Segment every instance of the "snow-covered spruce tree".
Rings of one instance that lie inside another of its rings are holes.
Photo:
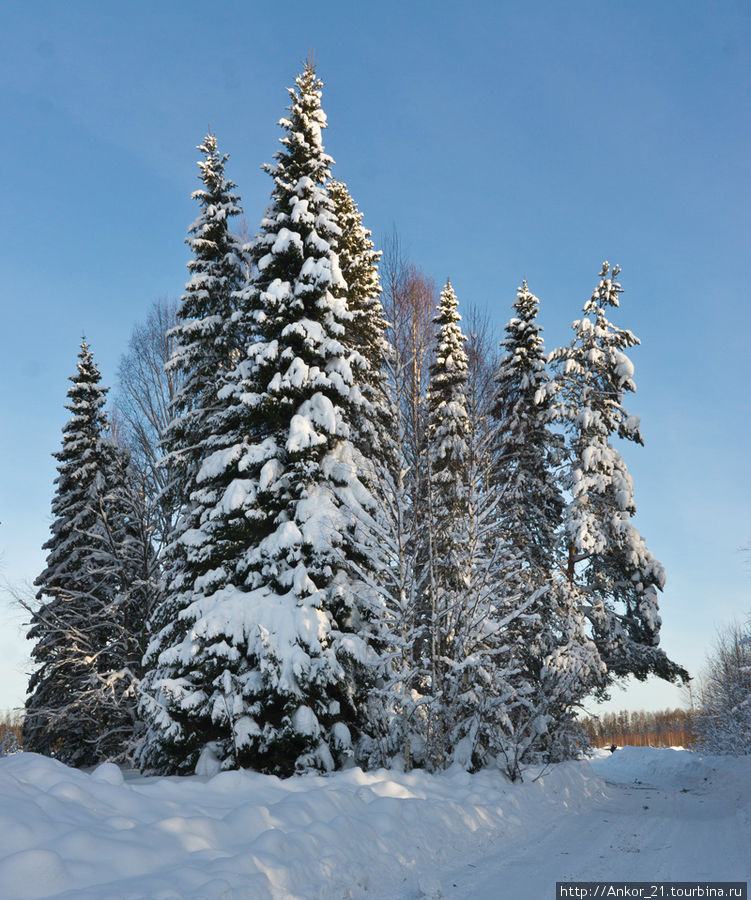
[[[530,293],[524,281],[514,304],[514,316],[505,327],[506,335],[501,345],[504,352],[497,371],[492,412],[495,422],[493,453],[497,485],[503,499],[499,512],[499,524],[505,537],[514,547],[522,561],[535,587],[548,582],[559,558],[560,530],[564,503],[555,473],[562,456],[562,439],[551,431],[551,400],[546,388],[550,381],[540,327],[537,322],[539,300]]]
[[[462,545],[466,537],[466,477],[469,433],[466,392],[468,363],[464,345],[466,338],[461,329],[457,297],[448,280],[440,296],[438,311],[434,319],[436,328],[434,357],[431,365],[427,397],[428,421],[428,457],[431,486],[434,532],[432,536],[435,580],[441,588],[450,591],[460,591],[461,571],[455,560],[463,558]]]
[[[487,474],[483,469],[481,447],[476,447],[467,401],[468,363],[456,297],[449,282],[441,295],[437,317],[434,353],[427,395],[428,421],[427,469],[429,474],[428,515],[424,528],[428,536],[428,566],[427,591],[431,613],[429,651],[422,681],[423,685],[427,751],[425,763],[433,768],[455,763],[473,769],[487,763],[489,754],[497,751],[496,734],[514,698],[507,633],[510,623],[524,614],[525,607],[509,578],[510,567],[507,548],[498,536],[496,500],[488,489]]]
[[[37,579],[39,606],[33,610],[29,639],[36,642],[31,654],[38,667],[30,677],[23,736],[25,749],[56,756],[70,765],[89,765],[105,759],[122,759],[127,755],[134,731],[135,687],[140,672],[143,626],[151,591],[150,576],[151,557],[148,536],[142,532],[145,517],[130,489],[126,455],[106,436],[107,423],[103,410],[106,392],[89,347],[82,342],[77,369],[68,392],[71,417],[63,430],[62,449],[55,454],[59,463],[53,507],[52,536],[43,547],[48,551],[46,568]]]
[[[454,742],[455,699],[458,691],[453,664],[464,662],[465,615],[468,545],[468,491],[467,487],[469,426],[466,392],[468,363],[464,345],[466,338],[461,329],[457,297],[448,280],[441,294],[435,319],[435,344],[426,401],[428,419],[426,460],[429,476],[428,501],[428,519],[425,525],[428,541],[428,566],[427,591],[430,611],[428,653],[425,677],[426,689],[431,699],[428,709],[428,754],[430,766],[445,766]]]
[[[513,696],[499,724],[495,745],[512,780],[519,776],[521,764],[539,758],[545,749],[561,748],[568,742],[565,733],[573,723],[572,707],[599,683],[601,664],[577,612],[573,589],[559,576],[564,500],[556,476],[562,460],[562,438],[551,430],[552,400],[548,387],[550,382],[540,326],[537,321],[539,302],[523,282],[514,304],[515,315],[506,325],[492,408],[495,430],[491,440],[495,482],[499,501],[496,520],[500,540],[507,549],[510,561],[506,584],[513,601],[525,612],[509,622],[506,631]]]
[[[635,391],[633,366],[625,351],[640,342],[631,332],[617,327],[606,318],[610,308],[618,308],[621,287],[617,280],[620,269],[604,262],[596,289],[583,308],[584,316],[573,323],[575,335],[571,345],[551,353],[556,372],[557,416],[567,430],[569,441],[569,462],[563,488],[571,495],[564,514],[564,536],[567,554],[567,578],[584,598],[581,609],[591,624],[591,633],[610,678],[631,674],[642,680],[652,673],[670,681],[688,676],[659,649],[658,592],[664,588],[664,569],[651,553],[632,521],[635,511],[632,479],[619,452],[610,441],[614,436],[642,444],[638,416],[629,415],[624,406],[624,394]]]
[[[355,570],[361,582],[357,599],[366,611],[371,623],[370,644],[381,656],[374,683],[367,699],[367,716],[372,739],[360,742],[359,755],[364,766],[385,765],[398,754],[408,769],[411,764],[410,719],[416,705],[411,691],[415,683],[412,572],[409,557],[411,543],[406,520],[407,505],[403,453],[404,433],[396,385],[402,381],[396,353],[387,338],[388,326],[382,302],[378,268],[381,252],[375,250],[370,232],[362,225],[362,216],[344,183],[332,180],[328,187],[340,233],[337,244],[340,269],[346,285],[347,306],[352,316],[342,342],[362,356],[364,365],[358,378],[363,404],[351,427],[351,440],[361,455],[357,474],[375,501],[375,506],[350,505],[355,521],[355,543],[363,543]]]
[[[191,772],[201,756],[225,768],[245,766],[282,775],[314,768],[328,770],[350,759],[363,726],[363,703],[369,684],[362,619],[354,600],[350,560],[354,553],[352,505],[371,503],[355,472],[357,453],[349,439],[352,424],[364,405],[357,380],[365,365],[362,355],[345,345],[345,332],[351,320],[336,251],[339,230],[327,188],[331,160],[324,152],[320,134],[326,123],[320,104],[321,84],[311,63],[298,78],[275,165],[266,166],[274,181],[272,200],[252,249],[252,277],[240,299],[254,339],[218,396],[227,409],[219,415],[225,429],[198,471],[195,526],[179,538],[199,575],[182,586],[193,600],[153,639],[148,656],[155,668],[150,680],[151,727],[141,762],[158,771]]]
[[[467,409],[467,454],[464,477],[466,496],[466,533],[461,571],[462,581],[462,609],[454,639],[455,646],[462,648],[464,657],[453,660],[453,702],[449,761],[474,770],[488,764],[490,754],[497,753],[495,737],[499,729],[499,716],[503,716],[513,699],[508,678],[509,655],[504,634],[509,622],[519,614],[512,601],[509,574],[514,571],[508,548],[500,538],[497,519],[499,499],[493,478],[493,424],[491,414],[494,378],[497,368],[489,336],[488,319],[471,306],[468,315],[462,317],[468,332],[466,346],[468,369],[465,389]]]
[[[160,597],[148,626],[152,636],[161,634],[161,642],[150,641],[143,684],[140,714],[148,726],[147,736],[137,752],[137,764],[170,772],[172,764],[161,753],[156,736],[162,733],[160,727],[152,728],[154,721],[163,717],[162,705],[155,701],[156,656],[161,646],[170,646],[166,633],[185,634],[178,615],[192,602],[194,583],[223,557],[239,552],[237,541],[226,543],[217,555],[192,550],[189,537],[198,525],[206,503],[197,495],[197,474],[205,456],[219,443],[226,425],[217,421],[226,404],[220,403],[217,395],[239,359],[247,338],[239,311],[238,293],[244,284],[246,258],[240,240],[230,231],[230,220],[242,212],[233,184],[223,173],[228,156],[219,153],[215,136],[209,133],[198,148],[204,156],[198,164],[203,187],[191,195],[199,202],[200,214],[189,228],[186,242],[194,255],[188,264],[190,276],[177,311],[178,325],[169,332],[168,339],[174,342],[174,353],[167,365],[168,374],[178,386],[171,409],[173,417],[162,436],[164,458],[160,461],[167,474],[165,505],[171,512],[172,526],[167,535]]]
[[[217,390],[244,350],[247,338],[237,315],[237,292],[245,282],[245,258],[241,241],[230,231],[230,220],[242,213],[234,183],[225,177],[224,167],[229,155],[219,153],[216,137],[209,133],[198,148],[204,158],[198,162],[203,187],[190,195],[199,202],[200,214],[189,228],[186,241],[193,255],[188,264],[190,276],[177,311],[178,325],[169,332],[169,340],[174,342],[174,352],[166,367],[178,386],[171,410],[172,418],[163,435],[170,481],[168,489],[185,503],[195,487],[195,477],[211,435],[207,422],[217,407]]]
[[[328,186],[337,225],[341,232],[337,241],[340,270],[346,286],[346,299],[351,318],[347,325],[343,340],[363,357],[358,386],[367,405],[366,415],[357,416],[350,439],[369,460],[390,463],[393,451],[388,437],[391,426],[386,403],[386,365],[393,353],[385,336],[388,327],[380,297],[381,289],[378,273],[378,262],[382,253],[375,250],[370,231],[363,226],[362,215],[343,182],[331,181]]]

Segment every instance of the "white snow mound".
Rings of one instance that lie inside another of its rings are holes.
[[[283,780],[246,771],[218,773],[210,751],[202,759],[202,776],[149,778],[105,764],[88,774],[36,754],[17,754],[0,759],[0,898],[56,898],[62,900],[262,900],[266,898],[398,900],[447,897],[492,900],[504,896],[534,899],[552,894],[556,880],[693,880],[747,880],[751,875],[751,758],[710,757],[679,750],[625,748],[587,761],[568,763],[525,773],[526,783],[511,786],[500,773],[362,771],[356,768],[326,776],[308,775]]]
[[[539,818],[582,809],[603,793],[604,785],[585,763],[558,764],[536,781],[512,786],[497,771],[472,775],[458,771],[435,775],[354,769],[327,776],[300,776],[284,780],[241,770],[208,776],[149,778],[130,773],[123,780],[115,766],[104,765],[87,774],[36,754],[18,754],[0,759],[0,883],[3,900],[51,897],[69,900],[141,900],[304,898],[442,896],[438,868],[468,852],[476,853],[492,842],[522,837]]]
[[[600,755],[591,761],[591,765],[595,772],[608,782],[615,784],[654,784],[663,787],[689,788],[706,781],[715,773],[720,762],[716,757],[702,755],[686,751],[681,748],[659,748],[626,746],[616,750],[612,755],[609,751],[604,755]]]

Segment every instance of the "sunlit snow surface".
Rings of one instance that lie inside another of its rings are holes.
[[[283,780],[247,772],[226,772],[213,777],[145,778],[104,764],[89,775],[32,753],[0,758],[0,896],[5,900],[20,898],[202,898],[461,897],[553,897],[555,878],[748,879],[751,875],[751,759],[705,758],[679,750],[624,749],[590,761],[555,766],[533,782],[539,770],[529,771],[526,784],[510,786],[500,774],[363,772],[357,768],[330,776],[305,776]]]

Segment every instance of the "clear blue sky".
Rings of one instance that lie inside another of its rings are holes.
[[[522,278],[539,297],[548,348],[570,340],[570,325],[592,289],[603,258],[621,264],[625,292],[617,323],[639,335],[644,345],[633,352],[638,390],[630,410],[642,416],[646,447],[624,451],[636,485],[639,526],[668,573],[663,603],[663,647],[693,672],[699,668],[716,626],[751,610],[751,559],[738,550],[751,539],[749,289],[748,284],[751,118],[751,5],[735,0],[710,5],[673,2],[441,2],[181,3],[4,3],[0,62],[0,116],[5,133],[0,251],[2,314],[0,330],[0,576],[13,583],[32,580],[42,568],[55,470],[51,453],[59,447],[66,387],[84,329],[109,385],[131,329],[158,296],[179,297],[186,275],[185,229],[195,216],[196,146],[210,125],[225,152],[251,227],[256,227],[270,193],[270,179],[258,168],[274,154],[289,86],[311,47],[316,49],[329,124],[325,142],[378,240],[396,224],[410,256],[440,282],[449,274],[461,300],[486,307],[501,328]],[[18,611],[0,598],[0,709],[22,703],[28,666]],[[613,706],[657,708],[678,702],[677,692],[655,681],[614,697]]]

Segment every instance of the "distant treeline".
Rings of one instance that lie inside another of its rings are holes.
[[[607,713],[597,717],[586,717],[581,720],[581,725],[594,747],[625,746],[679,746],[690,747],[696,745],[695,718],[691,710],[677,709],[652,712],[623,710],[616,713]],[[22,747],[21,738],[22,715],[17,711],[0,712],[0,748],[4,747],[8,750]]]
[[[0,712],[0,756],[7,752],[20,748],[21,744],[21,731],[22,715],[17,711]]]
[[[582,725],[594,747],[619,746],[693,746],[696,742],[694,716],[690,710],[676,709],[652,712],[623,710],[615,713],[606,713],[598,717],[587,717],[582,720]]]

